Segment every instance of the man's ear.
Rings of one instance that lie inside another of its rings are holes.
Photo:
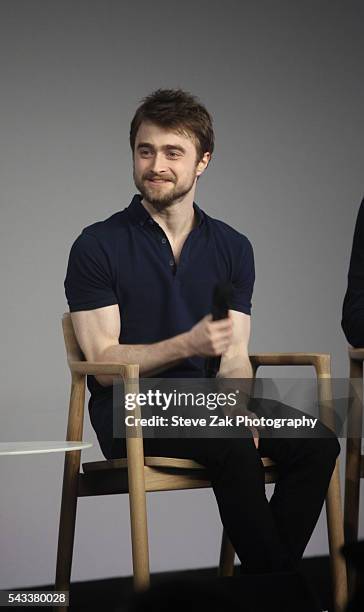
[[[204,172],[208,165],[211,159],[211,155],[209,152],[205,152],[201,160],[198,162],[196,172],[197,177],[198,177]]]

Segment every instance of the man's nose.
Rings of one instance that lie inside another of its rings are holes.
[[[167,166],[165,158],[163,154],[161,153],[156,153],[151,160],[151,164],[150,169],[157,174],[162,174],[167,171]]]

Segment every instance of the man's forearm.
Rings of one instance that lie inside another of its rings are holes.
[[[106,349],[98,356],[97,361],[114,363],[135,364],[139,364],[139,372],[141,377],[150,377],[175,365],[192,355],[188,340],[188,332],[186,332],[160,342],[149,344],[119,344],[111,346]],[[113,377],[106,375],[101,375],[96,377],[97,381],[104,386],[112,385]]]
[[[253,379],[253,373],[248,354],[238,354],[228,359],[223,359],[218,373],[217,374],[217,379],[219,380],[221,388],[227,393],[232,390],[239,389],[240,405],[247,409],[248,404],[252,393]],[[233,384],[229,383],[229,379],[239,379],[239,384],[236,380]]]

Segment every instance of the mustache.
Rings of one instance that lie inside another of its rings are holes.
[[[172,178],[163,176],[152,175],[154,176],[149,175],[143,178],[146,180],[161,180],[174,182]]]

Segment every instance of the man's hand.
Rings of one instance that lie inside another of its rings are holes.
[[[219,377],[216,379],[218,391],[227,395],[230,393],[236,393],[237,389],[239,391],[238,400],[236,406],[226,405],[221,408],[225,415],[234,418],[237,416],[248,416],[250,419],[259,418],[256,414],[249,409],[252,390],[252,379],[242,378],[225,378]],[[263,425],[258,427],[246,425],[251,430],[256,448],[258,448],[259,442],[259,433],[258,429],[263,429]]]
[[[202,319],[187,332],[187,341],[190,354],[197,355],[202,357],[219,356],[226,352],[232,340],[233,326],[231,316],[220,320],[213,321],[211,313]]]
[[[237,406],[238,407],[228,408],[229,416],[247,416],[252,419],[258,418],[256,414],[245,408]],[[258,428],[252,425],[253,426],[247,426],[253,434],[254,443],[257,449],[259,444],[259,433]],[[259,426],[259,430],[263,428],[263,426]]]

